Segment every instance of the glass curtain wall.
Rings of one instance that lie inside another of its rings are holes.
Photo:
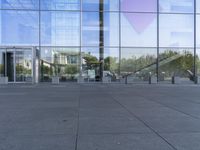
[[[194,81],[194,30],[194,0],[170,1],[172,0],[160,0],[159,7],[160,14],[159,15],[159,47],[160,45],[159,52],[159,81],[171,81],[172,77],[176,77],[176,76],[181,78],[182,82],[186,82],[188,83]]]
[[[119,0],[82,0],[82,17],[81,21],[82,25],[81,30],[82,37],[81,44],[82,50],[81,48],[82,64],[82,74],[84,78],[88,78],[88,80],[101,81],[104,76],[110,76],[113,81],[119,80],[119,26],[120,28],[119,21]]]
[[[157,60],[156,62],[157,56],[157,0],[142,1],[134,0],[121,0],[120,5],[121,13],[120,11],[121,33],[120,43],[121,45],[121,53],[120,70],[122,78],[128,77],[130,82],[148,82],[148,76],[156,76]]]
[[[110,76],[113,81],[117,81],[128,76],[133,83],[138,82],[147,83],[150,76],[158,77],[158,82],[170,82],[173,76],[181,77],[181,80],[185,82],[193,82],[195,74],[200,75],[200,2],[197,0],[178,0],[174,1],[170,0],[0,0],[0,76],[5,76],[5,64],[3,47],[13,47],[17,46],[22,47],[36,47],[40,49],[40,80],[44,82],[50,82],[53,76],[59,76],[61,81],[76,81],[80,74],[87,80],[96,81],[101,81],[103,77]]]
[[[200,1],[197,0],[196,3],[196,58],[195,56],[196,60],[195,62],[196,64],[196,70],[197,76],[200,76]]]

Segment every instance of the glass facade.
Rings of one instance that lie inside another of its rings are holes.
[[[21,80],[18,76],[22,74],[27,66],[23,65],[28,62],[31,66],[29,71],[27,71],[26,76],[35,75],[34,66],[36,62],[34,51],[30,57],[30,52],[25,49],[31,49],[37,51],[39,76],[39,81],[44,82],[50,82],[53,76],[59,76],[61,81],[75,81],[81,76],[86,81],[103,81],[103,77],[111,77],[111,81],[119,81],[127,76],[132,78],[133,82],[148,82],[150,76],[156,76],[159,82],[169,82],[173,76],[178,76],[185,82],[194,82],[196,76],[200,75],[200,2],[196,0],[178,0],[174,1],[170,0],[0,0],[0,77],[8,76],[9,72],[8,66],[10,59],[15,59],[15,65],[10,67],[15,67],[20,66],[21,70],[15,68],[15,73],[12,78],[16,81]],[[9,49],[14,49],[13,57],[9,52]],[[25,51],[16,51],[20,48]],[[19,58],[23,60],[18,61]]]

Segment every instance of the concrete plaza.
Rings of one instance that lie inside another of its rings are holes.
[[[65,83],[67,84],[54,85],[48,84],[28,85],[24,84],[0,86],[0,150],[200,150],[200,86],[196,85],[150,85],[96,84],[85,84]]]

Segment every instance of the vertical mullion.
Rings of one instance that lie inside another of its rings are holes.
[[[121,1],[119,0],[119,75],[121,75]]]
[[[41,46],[41,0],[39,0],[39,53],[40,53],[38,57],[39,57],[38,60],[42,59],[40,58],[41,54],[41,49],[42,51]],[[39,74],[39,78],[38,76],[39,80],[38,78],[39,81],[43,81],[43,76],[40,75],[43,74],[42,70],[40,69],[41,65],[40,67],[40,60],[38,63],[39,68],[38,66],[39,70],[38,69]],[[34,53],[36,53],[35,51]],[[36,49],[35,50],[36,52]]]
[[[194,73],[194,78],[193,76],[194,80],[194,82],[197,75],[196,61],[196,0],[194,0],[194,63],[193,61],[194,65],[193,63]]]
[[[157,0],[157,63],[156,67],[157,79],[157,83],[159,80],[159,30],[160,32],[159,27],[159,0]]]
[[[99,47],[100,59],[99,57],[100,65],[100,76],[101,82],[103,78],[104,64],[104,0],[99,0]]]
[[[79,55],[80,58],[79,59],[80,63],[79,61],[80,68],[79,66],[80,71],[79,69],[80,73],[79,71],[80,76],[82,76],[82,15],[83,11],[82,10],[82,6],[83,0],[80,0],[80,14],[79,19],[80,17],[79,21],[81,21],[79,23],[80,27],[79,31],[80,29],[80,36],[79,34],[80,38],[79,40],[81,40],[79,42],[80,46],[79,44],[80,49],[79,51],[80,53],[80,57]]]

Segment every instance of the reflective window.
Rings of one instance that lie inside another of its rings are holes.
[[[155,48],[122,48],[121,51],[121,60],[120,71],[122,76],[125,75],[130,74],[131,78],[136,81],[148,81],[149,75],[155,75],[156,73],[156,65],[157,53],[157,49]]]
[[[82,48],[82,74],[84,77],[85,78],[90,78],[95,80],[99,80],[100,76],[100,67],[102,64],[103,63],[103,72],[104,76],[108,76],[107,75],[111,77],[112,81],[115,81],[118,77],[119,79],[119,48],[108,48],[90,47],[86,47]],[[101,54],[104,61],[102,62],[100,60],[100,54]]]
[[[80,57],[79,56],[79,51],[81,51],[77,48],[63,47],[64,48],[48,47],[42,47],[41,50],[41,62],[40,66],[41,74],[41,80],[44,81],[50,81],[52,76],[59,76],[61,81],[67,81],[76,80],[79,75],[79,61]]]
[[[99,3],[99,0],[82,0],[83,2],[82,6],[82,10],[87,11],[99,11],[100,9],[100,4],[102,3]],[[119,0],[103,0],[103,6],[101,11],[118,11],[119,9]]]
[[[163,47],[193,47],[194,45],[194,19],[193,15],[175,14],[161,14],[160,17],[160,41],[160,46]]]
[[[41,14],[41,45],[45,45],[60,46],[79,46],[80,44],[80,14],[77,12],[70,12],[52,11],[42,11]]]
[[[0,3],[1,8],[4,9],[39,9],[39,0],[1,0]]]
[[[1,33],[0,37],[1,41],[0,45],[15,45],[13,46],[22,45],[29,45],[27,46],[34,45],[38,45],[39,43],[39,12],[33,11],[11,11],[4,10],[0,11],[1,20],[0,24],[1,28]]]
[[[180,77],[183,82],[193,82],[193,70],[194,50],[192,49],[180,48],[176,49],[172,48],[162,48],[164,49],[160,49],[159,60],[159,81],[169,81],[171,82],[173,76],[175,76]]]
[[[121,0],[121,9],[122,11],[133,12],[157,12],[157,0]]]
[[[113,81],[116,81],[114,80],[119,79],[119,48],[105,48],[104,51],[104,74],[110,75],[111,76]]]
[[[40,0],[41,6],[41,10],[80,10],[80,0]]]
[[[121,16],[121,43],[123,47],[131,47],[135,46],[140,47],[156,47],[157,45],[157,19],[156,14],[132,13],[122,13]]]
[[[196,12],[199,13],[200,13],[200,1],[198,0],[196,0]]]
[[[200,49],[198,47],[196,50],[196,63],[197,75],[200,76]]]
[[[196,44],[199,49],[200,47],[200,15],[197,15],[196,18]]]
[[[103,16],[101,21],[99,16],[100,16],[99,12],[83,12],[82,29],[82,45],[85,46],[99,46],[101,41],[101,45],[103,43],[104,46],[119,46],[119,14],[117,13],[106,13],[102,14]],[[100,34],[102,35],[102,39],[100,39]],[[99,30],[102,28],[104,30]],[[102,24],[99,23],[102,22]]]
[[[167,12],[171,13],[175,12],[182,13],[193,13],[194,11],[194,0],[160,0],[159,5],[160,5],[159,9],[160,7],[160,12]]]

